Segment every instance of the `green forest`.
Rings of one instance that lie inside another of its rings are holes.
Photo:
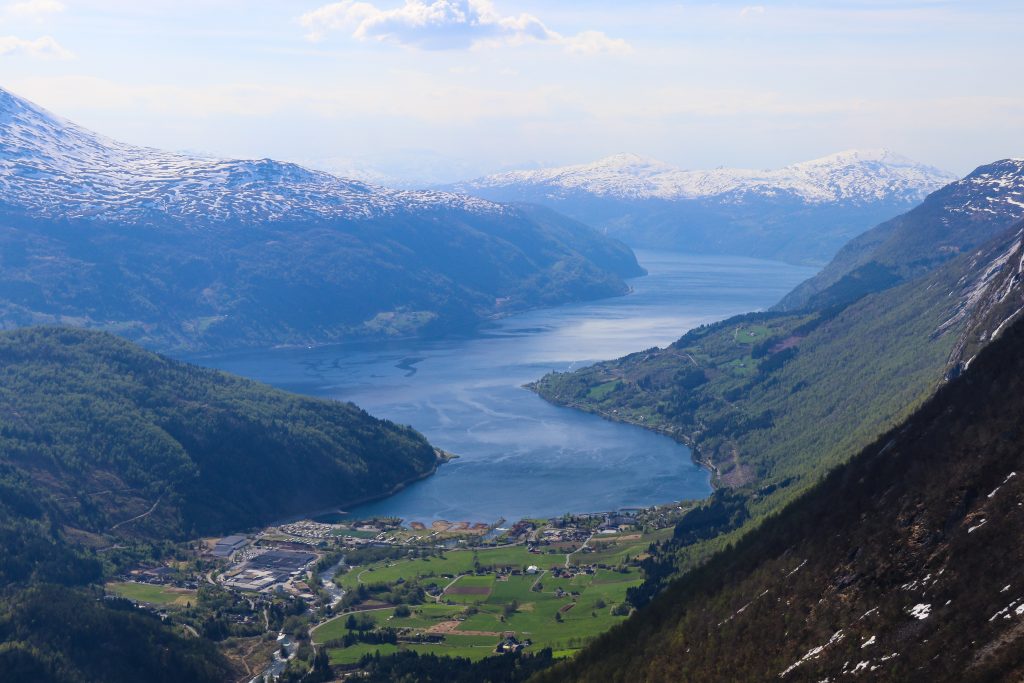
[[[51,505],[61,524],[96,533],[112,531],[145,537],[177,539],[247,528],[274,518],[352,502],[388,493],[403,483],[432,473],[439,459],[433,447],[415,430],[373,418],[354,405],[297,396],[255,382],[161,357],[108,334],[45,326],[0,334],[0,465]]]

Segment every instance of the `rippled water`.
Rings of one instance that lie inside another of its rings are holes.
[[[432,476],[387,499],[354,508],[358,515],[388,514],[414,521],[441,519],[473,522],[616,509],[705,496],[710,492],[707,473],[693,463],[688,450],[665,436],[548,404],[521,386],[551,370],[561,371],[657,345],[669,344],[693,326],[769,306],[814,272],[811,268],[741,258],[692,256],[638,251],[638,257],[650,275],[630,281],[635,291],[628,296],[531,312],[503,319],[470,338],[259,351],[198,359],[202,363],[302,393],[353,401],[375,415],[414,426],[438,446],[461,456]]]

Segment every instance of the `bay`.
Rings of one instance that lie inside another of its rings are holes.
[[[471,337],[347,344],[314,348],[249,351],[202,358],[198,362],[308,395],[352,401],[374,415],[415,427],[436,445],[459,456],[431,476],[386,499],[359,506],[348,512],[361,517],[387,515],[429,524],[433,520],[484,522],[620,509],[704,497],[710,493],[709,475],[692,461],[689,449],[662,435],[549,404],[521,386],[551,371],[563,371],[673,341],[691,327],[772,305],[797,284],[814,273],[814,268],[746,258],[699,256],[637,250],[637,257],[650,274],[630,281],[633,292],[627,296],[532,311],[492,322]]]

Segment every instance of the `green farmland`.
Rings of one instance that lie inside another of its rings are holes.
[[[615,608],[624,602],[627,589],[640,583],[641,579],[637,570],[620,571],[599,569],[592,574],[581,573],[571,578],[555,578],[549,569],[534,575],[483,574],[459,576],[440,597],[439,602],[410,606],[411,614],[403,618],[395,617],[393,608],[371,610],[358,613],[360,617],[372,619],[376,628],[398,628],[400,640],[412,640],[425,635],[444,636],[441,643],[418,643],[400,642],[398,646],[357,644],[347,648],[330,648],[330,656],[333,663],[355,663],[362,655],[380,650],[382,655],[397,649],[412,649],[420,652],[477,659],[490,655],[503,633],[512,632],[521,640],[532,640],[531,650],[549,647],[561,656],[569,656],[591,639],[623,620],[626,610]],[[364,573],[362,580],[379,580],[380,575],[397,578],[429,576],[430,572],[444,574],[460,567],[473,566],[472,551],[449,552],[447,559],[417,560],[398,562],[374,572]],[[314,642],[323,643],[340,639],[347,633],[346,624],[349,615],[342,615],[314,629]],[[514,551],[535,562],[545,556],[529,555],[523,549],[509,548],[501,556],[519,561]],[[564,561],[564,555],[550,557]],[[476,554],[483,557],[488,550]]]
[[[190,603],[196,605],[196,591],[134,582],[115,582],[106,584],[106,590],[111,593],[130,600],[160,606],[184,606]]]

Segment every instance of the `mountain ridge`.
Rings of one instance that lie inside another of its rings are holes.
[[[862,151],[851,150],[769,171],[724,168],[705,171],[685,171],[664,163],[631,154],[617,155],[589,164],[528,171],[503,173],[438,188],[471,193],[489,200],[541,204],[597,228],[633,247],[761,258],[816,265],[828,262],[849,239],[889,218],[913,208],[928,193],[956,177],[884,150]]]
[[[0,95],[0,328],[40,324],[65,324],[113,331],[155,349],[195,351],[340,342],[353,338],[376,338],[465,332],[491,316],[537,307],[625,294],[630,290],[623,279],[645,274],[628,247],[564,216],[447,193],[390,190],[271,160],[213,160],[122,144],[83,129],[5,91]]]
[[[0,204],[39,218],[87,219],[124,224],[145,223],[156,216],[204,224],[231,223],[248,224],[280,220],[367,219],[404,211],[458,209],[483,213],[502,214],[506,208],[493,202],[442,192],[393,190],[270,159],[221,159],[189,155],[130,145],[96,134],[0,88],[0,136],[4,140],[0,156]]]
[[[873,291],[835,300],[820,308],[752,313],[693,329],[667,348],[654,348],[571,372],[550,374],[529,386],[547,400],[668,434],[693,446],[696,457],[713,471],[718,484],[744,497],[739,506],[754,521],[774,512],[918,406],[947,381],[967,371],[979,351],[1013,324],[1024,310],[1024,224],[1019,221],[970,251],[930,264],[930,269],[904,282],[879,278]],[[648,571],[648,583],[638,594],[640,600],[657,592],[660,580],[698,563],[744,532],[740,526],[706,543],[684,543],[664,552],[668,559]],[[971,215],[947,211],[948,228],[969,230]],[[975,200],[985,193],[985,186],[973,188]]]
[[[968,175],[933,192],[918,206],[857,236],[842,248],[822,271],[797,287],[775,306],[775,310],[792,311],[805,307],[828,305],[915,277],[992,239],[1014,222],[1024,218],[1024,160],[1004,159],[980,166]],[[884,274],[885,285],[874,284]]]
[[[1020,413],[1024,367],[1024,323],[1018,320],[977,356],[977,361],[915,412],[758,529],[683,578],[621,626],[596,640],[581,656],[535,677],[534,681],[820,681],[864,677],[879,681],[1018,681],[1024,668],[1020,652],[1022,601],[1019,582],[1022,489]]]
[[[885,149],[873,150],[845,150],[822,157],[769,170],[722,168],[711,170],[685,170],[657,160],[630,153],[617,154],[589,163],[542,169],[500,173],[453,185],[466,192],[515,184],[549,186],[551,191],[580,191],[617,198],[674,200],[706,198],[733,193],[762,193],[789,192],[811,203],[857,198],[879,199],[888,194],[897,194],[909,200],[922,200],[926,189],[944,179],[952,179],[953,175],[914,161]],[[863,166],[886,175],[858,173],[858,166]]]

